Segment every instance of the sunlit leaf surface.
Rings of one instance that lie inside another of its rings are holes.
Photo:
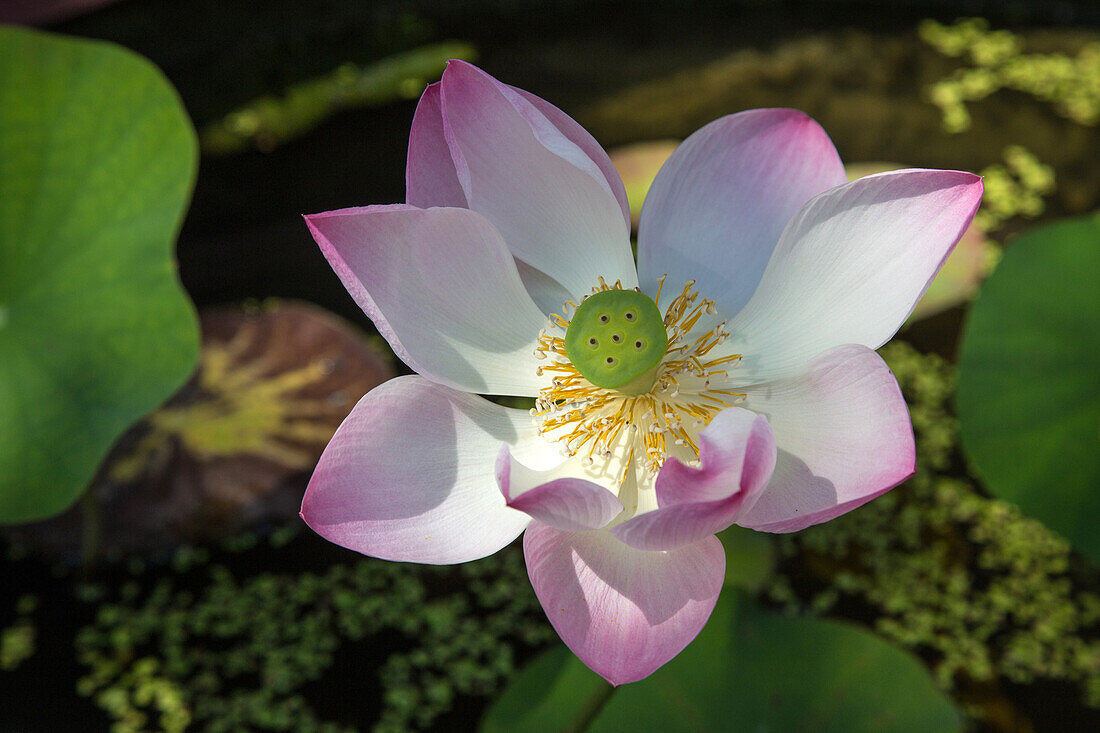
[[[13,28],[0,28],[0,436],[0,522],[27,521],[59,512],[75,500],[120,432],[180,386],[196,362],[198,335],[194,309],[177,282],[172,245],[192,188],[196,166],[195,134],[173,89],[154,66],[134,54],[109,44],[75,40]]]
[[[957,398],[962,444],[976,473],[993,493],[1016,504],[1060,533],[1095,560],[1100,561],[1100,373],[1100,214],[1035,229],[1009,245],[999,266],[985,284],[967,319],[960,353]]]

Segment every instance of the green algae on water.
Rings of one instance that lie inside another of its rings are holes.
[[[1004,682],[1024,684],[1054,680],[1075,688],[1083,705],[1100,708],[1100,595],[1066,542],[1010,505],[984,496],[969,479],[957,477],[957,425],[947,406],[953,392],[954,369],[937,356],[920,354],[906,344],[897,341],[880,350],[900,382],[909,403],[917,439],[918,473],[904,485],[847,515],[796,534],[777,537],[785,573],[776,576],[767,594],[776,602],[818,613],[834,613],[841,607],[862,607],[873,617],[868,623],[881,635],[925,657],[940,685],[963,703],[974,717],[990,719],[995,705],[1012,704],[1007,698],[992,702],[986,698]]]
[[[93,699],[111,718],[117,731],[201,729],[211,731],[257,730],[350,731],[363,724],[357,700],[381,696],[373,731],[398,731],[427,728],[454,705],[457,696],[486,696],[495,693],[516,668],[516,650],[543,645],[554,637],[528,583],[517,547],[459,568],[408,565],[363,558],[337,564],[320,573],[301,571],[237,573],[197,548],[184,550],[167,578],[130,580],[99,605],[95,622],[78,632],[76,656],[83,669],[78,692]],[[301,544],[315,541],[288,529],[269,536],[266,547],[254,536],[227,543],[224,549],[232,552],[301,552]],[[350,696],[343,711],[315,705],[309,691],[320,683]]]

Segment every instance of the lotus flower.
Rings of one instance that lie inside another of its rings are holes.
[[[496,552],[521,534],[530,581],[554,629],[584,663],[615,685],[644,678],[678,653],[700,632],[722,588],[726,559],[715,533],[733,524],[769,532],[792,532],[850,511],[906,480],[915,470],[914,438],[906,405],[891,372],[875,352],[901,325],[973,217],[983,191],[979,177],[956,171],[905,170],[847,182],[839,156],[821,127],[800,111],[755,109],[721,118],[691,135],[662,167],[647,197],[639,225],[637,267],[631,254],[627,200],[620,178],[597,142],[565,113],[536,96],[499,82],[470,64],[451,61],[440,82],[426,88],[414,116],[406,171],[407,203],[344,209],[305,217],[310,230],[344,285],[415,375],[395,378],[365,395],[338,430],[320,460],[303,501],[302,516],[311,528],[334,543],[382,559],[440,564],[466,562]],[[478,395],[533,396],[531,410],[507,408]]]

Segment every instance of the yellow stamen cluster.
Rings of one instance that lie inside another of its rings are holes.
[[[538,423],[540,434],[563,443],[563,452],[571,457],[584,453],[586,466],[597,460],[607,461],[619,451],[624,459],[621,483],[636,455],[651,474],[656,472],[676,445],[698,457],[697,434],[718,412],[743,400],[744,394],[724,388],[728,369],[742,358],[740,353],[707,360],[708,353],[728,337],[725,320],[691,340],[691,335],[702,316],[716,314],[714,301],[700,297],[691,279],[664,311],[663,321],[668,335],[668,349],[658,368],[652,389],[638,396],[594,385],[580,374],[565,354],[564,337],[542,330],[539,335],[535,356],[549,361],[537,373],[553,375],[550,386],[542,389],[531,412]],[[564,315],[551,314],[550,328],[567,330],[571,322]],[[621,281],[610,285],[601,277],[593,293],[622,288]],[[655,302],[660,306],[660,296],[665,277],[661,277]],[[562,312],[576,309],[577,305],[567,301]]]

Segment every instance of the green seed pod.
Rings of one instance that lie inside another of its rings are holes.
[[[647,296],[634,290],[607,290],[594,294],[582,302],[573,316],[565,336],[565,351],[575,368],[594,385],[610,389],[618,389],[628,394],[641,394],[649,390],[655,381],[656,369],[667,351],[668,339],[662,316],[655,302]]]

